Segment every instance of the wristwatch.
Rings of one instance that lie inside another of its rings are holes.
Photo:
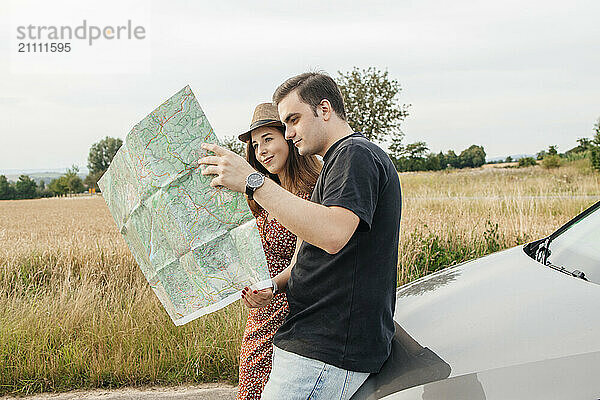
[[[255,171],[248,175],[246,179],[246,189],[245,191],[248,197],[248,199],[253,200],[253,196],[254,192],[264,184],[265,179],[265,175],[259,172]]]
[[[271,280],[273,287],[272,286],[273,296],[274,296],[279,293],[279,289],[277,284],[275,280],[273,279],[271,279]]]

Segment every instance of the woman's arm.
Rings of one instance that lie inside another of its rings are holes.
[[[242,299],[245,305],[250,308],[259,308],[270,304],[274,296],[272,287],[261,290],[252,290],[246,286],[242,292]],[[298,237],[295,251],[290,263],[286,268],[273,278],[277,285],[280,292],[285,291],[293,266],[295,265],[302,240]]]

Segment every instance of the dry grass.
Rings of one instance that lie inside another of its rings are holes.
[[[175,327],[149,287],[118,232],[102,197],[6,201],[0,203],[0,370],[0,392],[25,393],[44,390],[63,390],[71,388],[116,386],[149,383],[173,384],[183,382],[234,381],[237,377],[237,356],[245,319],[242,307],[238,304],[182,327]]]
[[[577,163],[554,170],[544,170],[538,166],[519,169],[479,169],[436,172],[404,173],[400,175],[404,195],[400,242],[399,283],[405,283],[442,267],[546,236],[600,198],[600,175],[592,173],[586,164]]]
[[[89,198],[0,201],[0,393],[24,393],[40,391],[145,384],[174,384],[183,382],[236,381],[238,351],[246,313],[238,303],[181,327],[175,327],[149,287],[118,232],[103,199]],[[501,169],[401,174],[404,197],[398,283],[403,283],[448,265],[546,235],[600,197],[600,178],[577,165],[548,171],[535,167],[524,169]]]

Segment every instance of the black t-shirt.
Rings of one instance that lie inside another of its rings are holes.
[[[307,357],[320,360],[344,369],[362,372],[377,372],[389,355],[394,329],[393,319],[397,273],[398,245],[401,208],[401,194],[398,174],[386,153],[358,132],[337,141],[324,156],[324,165],[312,195],[311,201],[328,206],[339,206],[351,211],[360,218],[358,227],[346,246],[336,254],[330,254],[306,242],[302,244],[286,289],[290,312],[274,338],[274,344],[283,349]]]

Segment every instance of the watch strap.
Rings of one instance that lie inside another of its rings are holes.
[[[254,190],[248,185],[246,185],[245,192],[248,197],[249,200],[253,200],[253,196]]]

